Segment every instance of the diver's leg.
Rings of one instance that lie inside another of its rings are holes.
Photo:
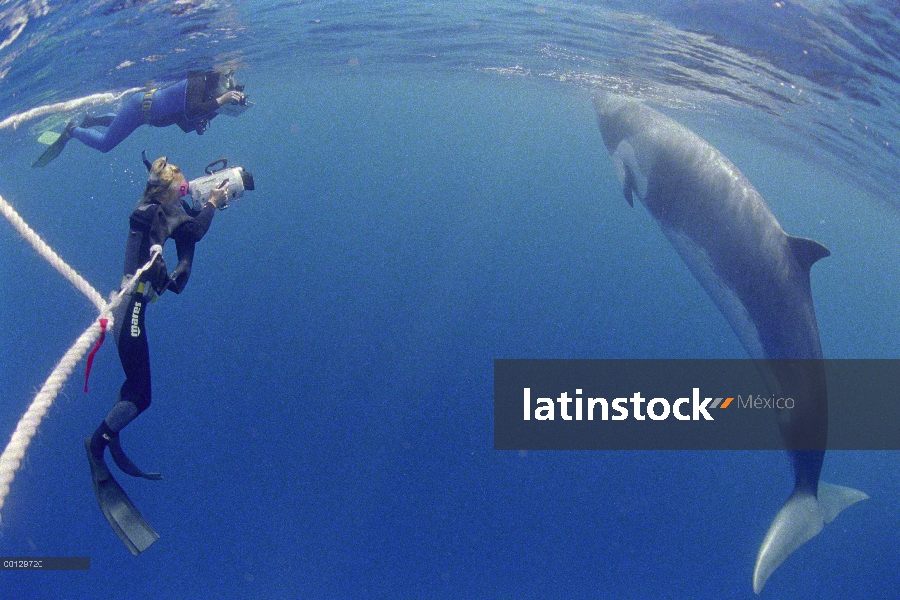
[[[144,93],[140,92],[132,95],[126,100],[114,119],[109,124],[108,129],[104,132],[95,129],[83,127],[76,127],[71,133],[72,137],[91,147],[104,153],[111,150],[127,137],[138,127],[144,123],[144,118],[142,104]]]
[[[83,128],[100,127],[109,127],[112,122],[115,118],[117,114],[113,113],[111,114],[101,115],[99,116],[85,115],[79,127]]]
[[[149,373],[149,355],[143,316],[146,301],[141,294],[134,293],[131,297],[124,311],[117,310],[116,317],[118,321],[125,321],[126,317],[131,317],[118,328],[117,344],[127,378],[120,399],[92,437],[85,440],[86,448],[96,495],[100,508],[113,530],[133,555],[137,556],[158,540],[159,536],[150,524],[146,521],[110,472],[103,459],[104,449],[108,445],[114,458],[118,447],[118,431],[137,416],[150,402]],[[139,475],[152,479],[160,479],[159,474]],[[137,391],[139,396],[128,395]]]
[[[122,448],[119,437],[119,432],[145,410],[149,407],[151,400],[151,385],[149,351],[144,321],[146,299],[140,294],[133,294],[125,312],[117,315],[116,320],[120,325],[116,336],[121,361],[126,374],[126,380],[122,386],[119,399],[92,436],[90,448],[95,458],[102,458],[105,447],[110,448],[110,453],[116,464],[123,472],[132,476],[155,480],[162,479],[158,473],[145,473],[130,460]]]
[[[95,431],[91,439],[91,452],[98,460],[102,458],[106,447],[111,444],[118,443],[119,432],[129,423],[137,417],[141,412],[135,403],[129,399],[125,399],[121,396],[108,414]]]
[[[149,349],[144,318],[147,301],[142,294],[133,293],[127,303],[123,303],[125,310],[116,314],[117,343],[119,355],[126,377],[120,391],[119,399],[110,412],[94,433],[91,440],[91,450],[96,459],[102,459],[104,451],[113,438],[117,438],[120,431],[146,409],[151,404],[151,387]]]

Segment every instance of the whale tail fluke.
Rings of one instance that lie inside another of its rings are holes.
[[[820,482],[818,489],[818,498],[820,507],[823,509],[823,520],[827,524],[832,522],[836,516],[846,508],[858,502],[870,498],[867,494],[859,490],[843,486]]]
[[[753,591],[758,594],[770,576],[792,552],[816,535],[844,509],[869,497],[865,493],[852,488],[820,482],[818,489],[818,499],[809,493],[796,492],[791,495],[780,510],[771,524],[758,553],[753,576]]]

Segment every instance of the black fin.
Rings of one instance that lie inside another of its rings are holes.
[[[122,448],[118,434],[110,438],[108,445],[109,450],[112,457],[117,466],[125,473],[134,477],[144,478],[150,480],[161,480],[162,476],[158,473],[145,473],[131,461]]]
[[[788,236],[788,242],[792,250],[795,257],[802,267],[808,271],[817,260],[830,256],[830,251],[823,245],[811,239],[798,237]]]
[[[105,517],[116,534],[134,556],[138,555],[158,540],[159,536],[143,517],[111,474],[103,461],[98,461],[93,457],[90,447],[90,436],[84,440],[91,471],[92,478],[98,502]]]

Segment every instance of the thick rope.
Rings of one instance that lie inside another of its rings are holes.
[[[15,129],[22,123],[35,118],[67,111],[73,111],[96,104],[111,104],[128,95],[142,90],[144,88],[132,88],[121,92],[116,93],[110,92],[93,94],[84,97],[34,108],[27,111],[9,116],[0,122],[0,130],[11,127]]]
[[[35,249],[45,259],[80,291],[102,312],[106,307],[106,302],[100,294],[79,274],[61,259],[20,216],[7,201],[0,197],[0,211],[17,230]]]
[[[48,411],[59,391],[81,358],[99,336],[99,325],[96,321],[83,333],[66,353],[46,381],[23,416],[21,417],[7,446],[0,458],[0,510],[10,490],[10,486],[25,455],[26,451],[42,420]]]
[[[16,472],[22,463],[27,449],[39,426],[65,382],[77,364],[99,336],[101,331],[99,322],[101,318],[108,318],[112,327],[112,312],[133,289],[145,271],[149,269],[163,249],[158,245],[151,248],[150,258],[107,304],[93,287],[68,265],[30,228],[4,199],[0,196],[0,211],[32,245],[43,256],[93,302],[98,308],[100,315],[81,335],[58,363],[18,423],[12,436],[0,458],[0,511],[3,506]]]

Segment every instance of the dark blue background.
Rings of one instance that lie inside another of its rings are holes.
[[[0,554],[90,556],[90,572],[0,573],[0,596],[38,598],[86,597],[381,598],[449,597],[622,598],[752,597],[750,578],[758,545],[791,486],[788,464],[782,453],[504,452],[493,451],[492,366],[494,358],[744,357],[733,333],[642,208],[625,203],[601,142],[587,94],[548,82],[474,74],[289,76],[258,69],[245,77],[257,106],[237,121],[219,117],[204,137],[143,128],[106,156],[73,143],[43,172],[27,167],[40,148],[32,142],[6,161],[1,192],[48,241],[104,294],[119,283],[127,218],[144,187],[140,151],[167,156],[192,177],[219,155],[254,171],[258,188],[216,219],[199,249],[191,281],[182,296],[166,295],[148,310],[155,404],[123,434],[123,444],[140,466],[165,474],[159,483],[119,478],[162,539],[137,559],[114,537],[97,507],[81,445],[114,401],[122,376],[112,344],[100,350],[87,396],[77,373],[42,425],[4,507]],[[671,113],[719,146],[753,180],[789,233],[816,238],[834,253],[813,268],[813,285],[825,353],[832,358],[896,356],[897,310],[896,215],[829,174],[728,129],[728,115],[709,116]],[[834,452],[827,457],[824,479],[865,490],[873,499],[850,509],[779,568],[763,593],[770,598],[889,597],[897,588],[898,479],[892,454]],[[68,344],[94,319],[93,308],[5,225],[0,229],[0,328],[6,333],[0,350],[1,416],[8,432]]]

